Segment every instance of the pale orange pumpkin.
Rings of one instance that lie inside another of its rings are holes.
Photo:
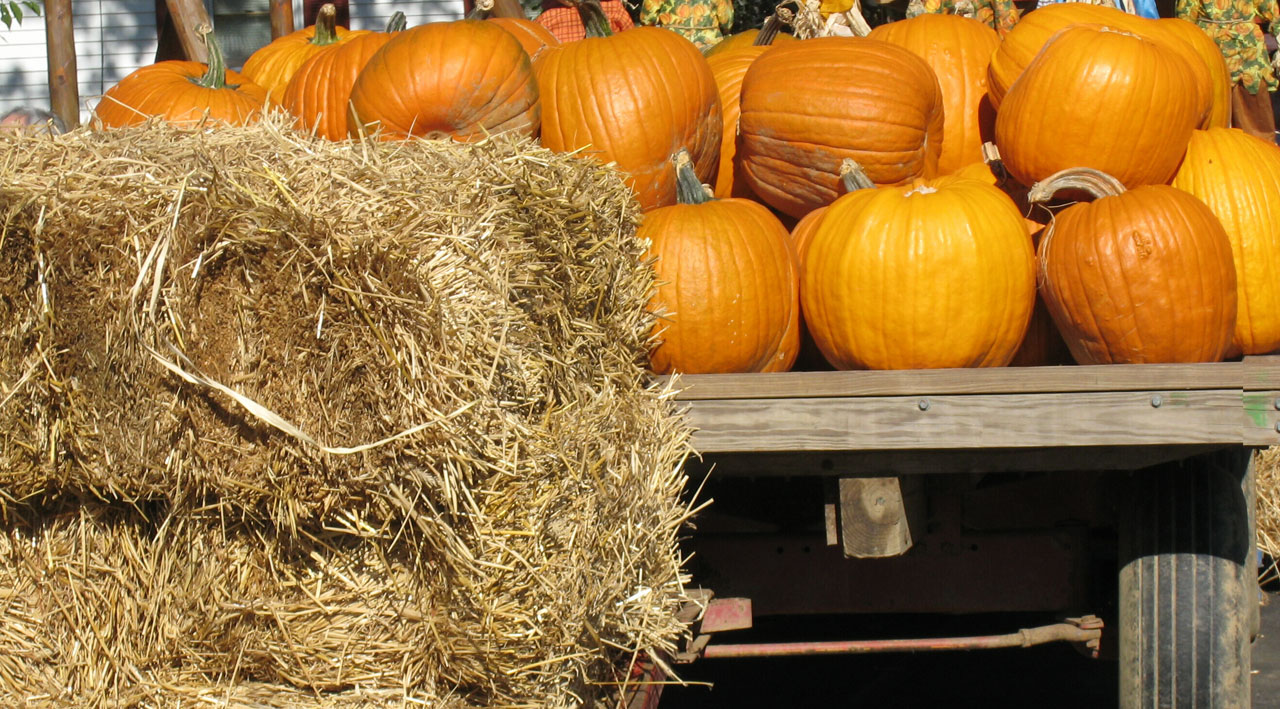
[[[1231,243],[1237,280],[1237,317],[1232,350],[1248,355],[1265,354],[1280,350],[1280,147],[1236,129],[1215,128],[1193,133],[1186,155],[1172,184],[1202,200],[1220,221]]]
[[[684,150],[676,156],[680,203],[648,211],[636,235],[652,243],[646,258],[652,258],[659,285],[648,307],[661,317],[655,326],[660,344],[650,353],[651,367],[657,373],[708,373],[782,371],[791,366],[799,347],[799,319],[798,270],[785,227],[763,206],[747,199],[713,199],[701,184]]]
[[[718,89],[721,103],[722,131],[718,170],[714,182],[715,196],[721,198],[731,196],[749,198],[753,195],[735,175],[737,169],[736,150],[742,81],[751,63],[769,48],[765,46],[748,45],[738,49],[709,54],[707,59]]]
[[[960,16],[926,13],[912,18],[876,26],[870,34],[869,38],[883,40],[907,49],[927,62],[937,75],[942,95],[944,123],[941,151],[937,167],[939,174],[950,174],[963,166],[982,159],[982,143],[994,140],[995,111],[987,94],[988,68],[992,54],[1000,44],[1000,39],[992,28],[976,20]]]
[[[1021,216],[1011,199],[993,186],[974,180],[949,176],[902,186],[855,191],[836,200],[822,219],[802,261],[801,293],[805,322],[823,356],[838,369],[890,369],[1003,366],[1012,359],[1025,334],[1034,303],[1035,279],[1032,248]]]

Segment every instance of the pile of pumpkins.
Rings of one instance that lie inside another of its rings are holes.
[[[363,135],[471,140],[506,130],[537,137],[548,149],[592,155],[625,171],[645,213],[641,227],[660,282],[650,307],[660,316],[651,365],[659,373],[786,371],[807,346],[836,369],[897,369],[1067,363],[1201,362],[1280,350],[1280,147],[1229,127],[1230,77],[1215,43],[1190,22],[1142,18],[1084,2],[1053,4],[1029,13],[1004,37],[969,17],[927,14],[877,27],[867,37],[771,38],[764,32],[732,36],[704,53],[676,33],[646,26],[611,35],[593,0],[584,0],[588,38],[562,45],[537,23],[514,19],[465,20],[366,33],[333,26],[331,7],[323,8],[316,25],[276,40],[250,57],[240,74],[227,70],[213,42],[208,65],[168,61],[137,71],[106,94],[96,110],[100,126],[126,125],[156,114],[178,122],[210,117],[234,123],[254,120],[264,103],[276,102],[295,116],[299,128],[337,141]]]

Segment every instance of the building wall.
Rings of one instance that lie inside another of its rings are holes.
[[[86,119],[101,95],[122,78],[138,68],[153,62],[157,46],[154,0],[73,0],[73,14],[82,120]],[[6,30],[0,24],[0,114],[22,105],[49,108],[45,26],[44,18],[27,14],[21,24]],[[463,0],[352,0],[350,8],[352,29],[382,29],[393,12],[398,9],[405,12],[410,26],[461,18]],[[295,0],[295,21],[300,25],[303,17],[301,0]]]

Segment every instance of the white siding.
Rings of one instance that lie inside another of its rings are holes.
[[[105,90],[136,69],[153,61],[157,43],[155,27],[154,0],[73,0],[73,24],[75,28],[78,85],[83,119]],[[27,14],[21,24],[7,30],[0,28],[0,114],[21,105],[49,108],[49,103],[45,24],[43,18]]]
[[[351,29],[376,30],[384,30],[388,20],[396,10],[404,11],[409,27],[434,22],[441,22],[461,19],[463,15],[463,0],[350,0],[350,19]]]

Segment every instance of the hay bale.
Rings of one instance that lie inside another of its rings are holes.
[[[1261,583],[1280,582],[1280,448],[1274,447],[1255,453],[1255,472],[1257,539],[1258,548],[1271,557],[1271,563],[1260,570]]]
[[[470,145],[436,142],[334,144],[297,135],[278,117],[254,127],[203,132],[156,125],[105,134],[80,131],[57,137],[0,137],[0,506],[8,538],[0,554],[0,624],[16,652],[0,664],[0,697],[47,696],[80,705],[170,703],[181,697],[309,697],[318,702],[375,703],[392,695],[479,705],[577,705],[609,700],[628,657],[670,648],[683,629],[673,617],[685,594],[675,537],[689,512],[681,497],[688,432],[667,392],[649,389],[643,369],[652,323],[643,308],[654,281],[635,233],[637,206],[616,170],[507,136]]]

